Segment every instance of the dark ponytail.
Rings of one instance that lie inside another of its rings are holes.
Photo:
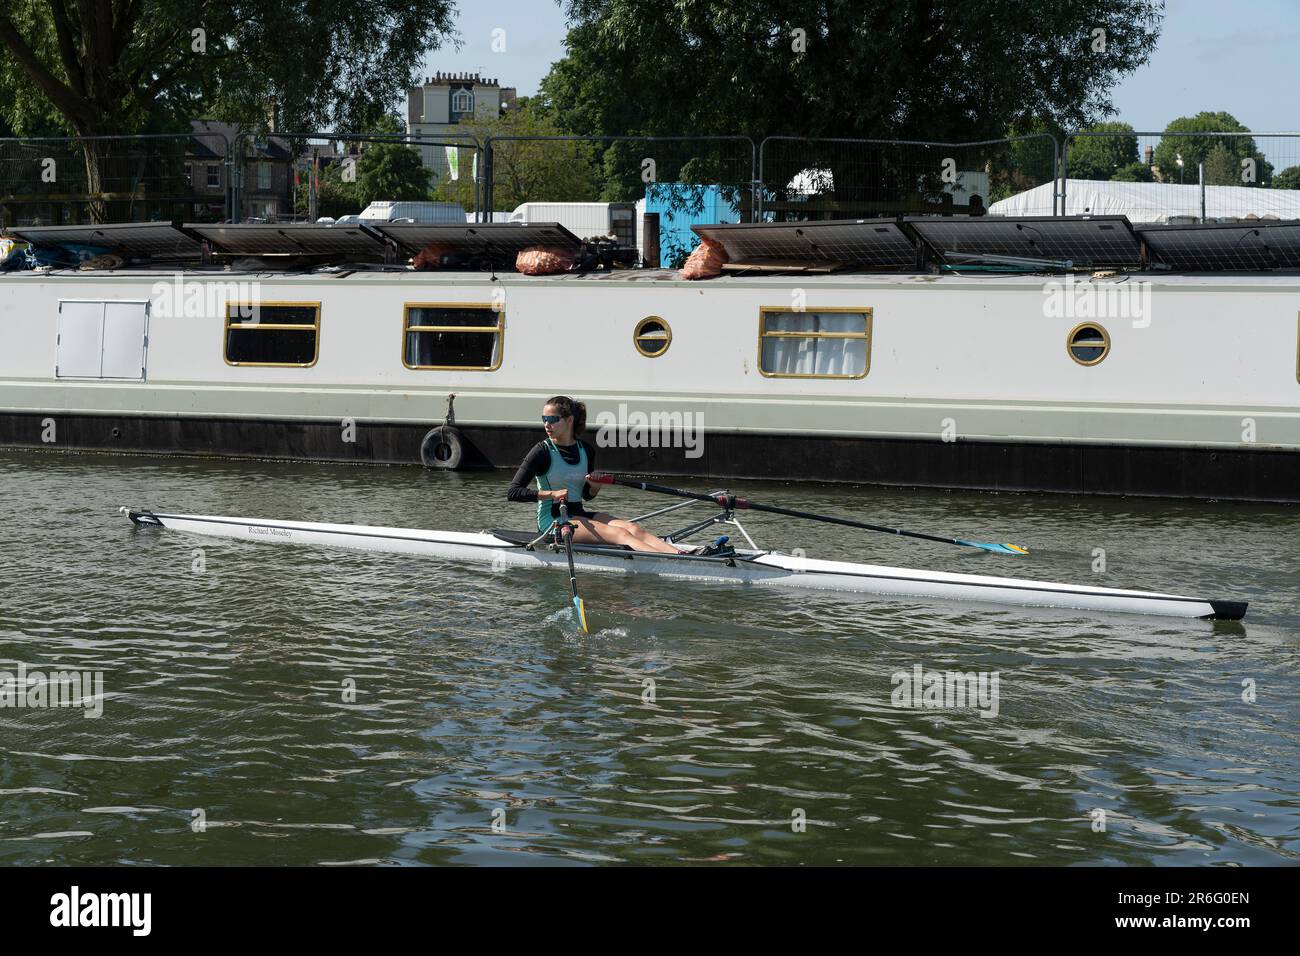
[[[563,417],[570,417],[574,419],[573,429],[575,438],[585,430],[587,411],[585,403],[578,402],[567,396],[556,396],[549,399],[545,404],[557,408],[559,413]]]

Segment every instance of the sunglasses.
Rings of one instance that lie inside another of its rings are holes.
[[[541,415],[541,421],[545,424],[549,424],[553,425],[561,421],[563,416],[553,415]]]

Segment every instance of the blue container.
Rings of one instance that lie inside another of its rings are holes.
[[[645,212],[659,214],[660,242],[660,262],[665,267],[678,267],[700,241],[691,230],[691,225],[705,225],[740,222],[738,210],[723,194],[723,186],[657,183],[647,186]]]

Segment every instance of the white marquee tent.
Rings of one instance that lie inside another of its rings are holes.
[[[1078,180],[1070,179],[1067,184],[1065,213],[1069,215],[1126,215],[1133,223],[1164,223],[1177,216],[1176,221],[1199,221],[1202,214],[1202,187],[1197,184],[1173,184]],[[1204,214],[1207,220],[1245,218],[1252,215],[1261,218],[1300,219],[1300,190],[1274,189],[1262,186],[1204,186]],[[990,215],[1013,216],[1048,215],[1052,213],[1054,183],[1050,182],[992,204],[988,210]]]

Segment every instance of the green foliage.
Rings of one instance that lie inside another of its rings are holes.
[[[1151,168],[1141,162],[1135,162],[1122,167],[1115,171],[1110,180],[1118,182],[1153,182],[1154,178]]]
[[[989,173],[988,195],[983,196],[984,206],[1051,181],[1055,175],[1056,154],[1051,140],[1039,137],[1043,134],[1053,137],[1059,142],[1063,132],[1054,123],[1041,118],[1035,118],[1017,124],[1006,131],[1007,137],[1021,137],[1010,143],[964,148],[960,168],[974,170],[987,169]],[[968,202],[968,197],[958,193],[956,199],[961,202]]]
[[[597,144],[578,141],[501,141],[494,144],[494,211],[510,211],[527,201],[572,202],[599,200],[600,195],[600,151]],[[491,136],[562,136],[553,114],[532,101],[521,101],[513,112],[498,119],[459,124],[482,143]],[[460,179],[437,183],[434,199],[457,202],[467,209],[473,209],[473,182],[468,150],[462,150]]]
[[[948,142],[970,142],[1077,127],[1113,112],[1109,94],[1118,79],[1144,63],[1154,49],[1162,14],[1159,0],[1093,0],[1087,4],[1043,3],[1032,0],[929,0],[925,3],[881,3],[876,0],[825,0],[797,6],[785,0],[742,0],[657,4],[636,0],[569,0],[568,53],[541,82],[538,107],[576,135],[748,134],[758,142],[769,135],[799,135],[814,139],[911,139]],[[778,148],[765,157],[764,176],[770,202],[785,203],[785,185],[806,169],[828,169],[836,188],[826,200],[840,210],[936,201],[937,174],[919,172],[908,150],[824,150],[811,143],[805,148]],[[1043,140],[962,152],[959,168],[989,172],[988,202],[1053,179],[1052,148]],[[692,156],[657,145],[659,183],[702,181],[736,188],[751,177],[733,148],[695,142]],[[601,162],[601,197],[612,200],[637,198],[645,191],[628,156],[637,145],[607,148]],[[1094,51],[1092,30],[1100,26],[1108,34],[1105,51]]]
[[[55,120],[67,131],[80,135],[123,134],[204,115],[253,127],[264,124],[274,108],[283,129],[341,128],[372,123],[388,104],[402,96],[427,52],[453,31],[451,0],[278,0],[275,4],[240,0],[198,5],[189,0],[48,0],[40,3],[9,3],[0,13],[0,116],[12,128],[28,134]]]
[[[363,208],[373,201],[421,201],[430,199],[429,185],[432,172],[422,164],[419,152],[410,146],[397,143],[373,143],[368,146],[358,159],[355,184],[357,200]]]
[[[680,270],[690,255],[699,244],[701,240],[693,233],[686,233],[687,242],[683,242],[677,235],[662,236],[661,267],[669,269]]]
[[[1270,184],[1273,188],[1284,189],[1300,189],[1300,165],[1287,167],[1273,176]]]
[[[1101,122],[1088,127],[1085,132],[1112,134],[1103,136],[1081,136],[1073,138],[1069,145],[1067,171],[1070,179],[1097,180],[1110,180],[1116,177],[1117,171],[1139,164],[1138,141],[1131,124],[1119,122]]]
[[[342,216],[359,214],[364,206],[360,199],[357,182],[346,182],[342,180],[342,164],[331,164],[321,171],[318,177],[317,204],[317,217],[330,217],[336,219]],[[295,211],[297,215],[305,217],[309,211],[307,185],[305,181],[295,193]]]
[[[451,0],[277,0],[276,4],[241,0],[196,4],[190,0],[33,0],[0,8],[0,123],[23,134],[58,131],[86,137],[161,131],[189,132],[191,118],[202,116],[232,122],[243,129],[264,129],[273,122],[281,129],[364,128],[379,119],[386,105],[403,96],[426,52],[452,31]],[[88,139],[80,144],[92,220],[130,217],[136,213],[127,202],[110,198],[113,181],[129,176],[126,148]],[[180,163],[170,163],[166,174],[173,179],[180,174]],[[379,183],[385,187],[404,178],[395,173]]]
[[[1241,185],[1240,173],[1241,169],[1238,157],[1223,142],[1213,146],[1205,157],[1205,182],[1209,185]]]
[[[1256,162],[1256,183],[1266,184],[1271,180],[1273,169],[1261,153],[1250,135],[1226,136],[1194,135],[1204,133],[1234,133],[1249,134],[1249,130],[1227,112],[1201,112],[1192,117],[1179,117],[1166,126],[1165,134],[1176,133],[1185,135],[1165,135],[1155,148],[1153,161],[1163,182],[1197,183],[1198,179],[1198,163],[1206,162],[1206,183],[1214,185],[1243,185],[1241,161],[1252,157]],[[1183,165],[1177,165],[1180,157]]]
[[[1110,91],[1119,78],[1144,64],[1156,45],[1163,6],[1156,0],[1094,0],[1086,4],[1038,2],[1034,0],[931,0],[925,4],[849,0],[793,5],[786,0],[733,0],[727,3],[683,2],[662,5],[636,0],[569,0],[568,56],[554,65],[540,88],[545,108],[563,117],[569,131],[586,134],[723,134],[742,130],[758,138],[771,134],[968,141],[1004,136],[1006,130],[1038,119],[1073,128],[1111,112]],[[1105,52],[1092,50],[1092,29],[1107,31]]]
[[[30,78],[13,59],[5,43],[0,39],[0,135],[41,136],[59,136],[71,134],[72,129],[47,98],[34,88]],[[46,61],[57,59],[57,41],[52,21],[43,4],[7,4],[8,13],[0,14],[0,31],[6,21],[13,32],[24,39],[35,55]]]

